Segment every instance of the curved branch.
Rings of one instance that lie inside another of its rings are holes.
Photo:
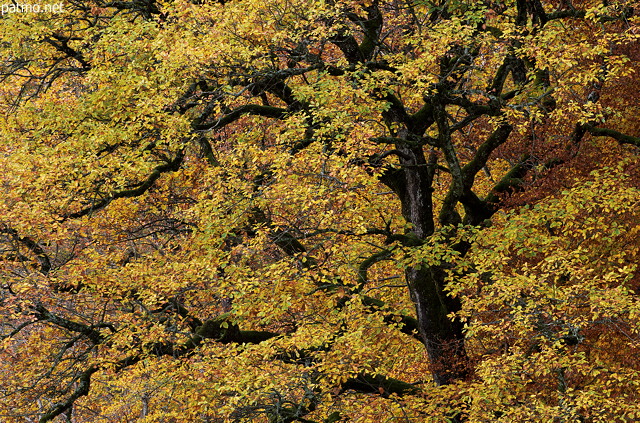
[[[587,130],[591,135],[596,136],[603,136],[610,137],[616,140],[621,144],[630,144],[640,148],[640,137],[636,137],[624,134],[615,130],[611,129],[603,128],[599,128],[592,125],[587,124],[582,127]]]
[[[466,189],[470,189],[473,185],[475,177],[480,170],[485,167],[491,153],[507,140],[513,128],[510,124],[505,122],[500,125],[478,149],[472,160],[462,168],[463,184]]]
[[[167,163],[157,166],[152,172],[146,180],[141,183],[135,188],[124,190],[116,191],[106,198],[99,201],[77,212],[71,213],[63,216],[63,220],[74,219],[82,217],[104,208],[114,200],[121,198],[130,198],[139,196],[143,194],[152,187],[155,182],[163,173],[174,172],[180,169],[184,156],[184,151],[179,151],[175,159]]]
[[[206,131],[221,128],[237,120],[244,115],[256,115],[265,117],[269,117],[277,119],[281,119],[285,117],[287,110],[279,107],[253,104],[239,106],[239,107],[221,117],[214,122],[203,124],[194,124],[193,129],[197,131]]]
[[[391,155],[395,155],[404,159],[408,161],[412,159],[412,157],[400,150],[396,149],[392,149],[392,150],[385,151],[385,152],[381,154],[375,159],[380,160],[381,160]]]
[[[256,344],[278,336],[278,333],[263,331],[246,331],[240,330],[239,326],[228,321],[228,314],[226,313],[216,318],[205,321],[202,325],[196,329],[196,335],[193,340],[198,344],[204,338],[214,339],[218,342],[225,344],[232,343],[247,343]]]
[[[69,410],[77,399],[88,394],[90,386],[90,379],[93,374],[98,371],[97,367],[93,366],[80,374],[75,380],[77,383],[75,391],[65,401],[56,403],[51,409],[40,417],[39,423],[45,423],[50,421],[59,415]]]
[[[33,308],[35,313],[34,316],[38,321],[47,322],[70,331],[73,332],[79,333],[87,337],[92,343],[97,344],[101,343],[104,338],[102,334],[93,327],[66,319],[52,313],[41,304],[36,304]]]
[[[360,292],[368,282],[368,269],[375,264],[390,258],[392,254],[392,250],[386,249],[375,253],[363,261],[360,265],[358,269],[357,276],[357,285],[355,289],[356,292]]]
[[[40,264],[40,268],[39,270],[43,275],[47,275],[51,269],[51,263],[49,258],[42,247],[36,242],[29,237],[25,236],[20,236],[16,230],[5,226],[3,229],[0,229],[0,233],[4,233],[10,235],[13,240],[22,244],[34,254],[36,255],[37,259]]]
[[[160,14],[160,10],[158,6],[154,0],[135,0],[131,1],[112,1],[105,4],[104,7],[112,7],[116,9],[121,11],[136,12],[140,13],[145,19],[151,19],[155,15]]]
[[[374,55],[375,49],[379,42],[379,37],[383,24],[383,18],[377,3],[379,2],[375,1],[371,4],[363,9],[367,12],[367,17],[363,19],[356,13],[348,13],[347,16],[350,20],[361,27],[363,31],[363,39],[359,47],[362,56],[367,60],[371,59]]]
[[[411,147],[420,147],[426,145],[437,146],[437,139],[430,137],[407,137],[403,138],[397,137],[371,137],[370,141],[380,144],[384,144],[405,145]]]
[[[46,37],[42,40],[49,44],[55,48],[55,49],[71,58],[72,58],[79,62],[82,67],[82,71],[87,71],[91,69],[91,65],[87,62],[82,53],[72,48],[68,44],[70,38],[63,37],[59,35],[55,34],[50,37]]]
[[[393,394],[400,396],[417,393],[420,390],[415,385],[393,378],[381,375],[373,375],[364,373],[352,378],[351,378],[342,384],[342,392],[349,390],[353,390],[365,393],[377,393],[384,397],[387,397]]]
[[[584,19],[586,16],[586,11],[572,8],[569,9],[561,10],[549,13],[547,16],[547,21],[559,19],[569,18],[576,19]],[[634,12],[634,7],[625,7],[618,16],[602,15],[599,16],[600,22],[611,22],[625,20],[632,16]]]
[[[390,324],[398,323],[400,332],[410,336],[424,344],[424,340],[419,333],[419,324],[416,318],[402,314],[385,313],[384,322]],[[386,303],[381,300],[366,295],[361,298],[362,303],[373,312],[384,309]]]
[[[502,194],[523,184],[522,178],[526,175],[527,172],[533,168],[533,163],[526,154],[517,164],[513,166],[493,188],[487,196],[484,201],[495,206],[498,203],[500,194]]]

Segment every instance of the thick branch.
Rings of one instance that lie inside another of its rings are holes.
[[[478,149],[473,159],[466,165],[462,169],[463,182],[465,189],[470,189],[473,185],[475,177],[480,170],[485,167],[490,155],[493,151],[507,140],[513,128],[509,123],[502,123]]]
[[[103,340],[103,335],[97,330],[91,326],[69,320],[56,315],[52,313],[41,304],[37,304],[34,308],[34,315],[37,320],[47,322],[70,331],[82,334],[95,344],[100,344]]]
[[[29,237],[23,236],[21,237],[16,230],[12,228],[5,227],[2,229],[0,229],[0,233],[4,233],[10,235],[13,240],[22,244],[34,254],[36,255],[37,259],[40,264],[40,268],[39,270],[42,274],[47,275],[51,269],[51,264],[50,260],[48,256],[40,245]]]
[[[599,128],[592,125],[583,125],[583,128],[587,130],[591,135],[596,136],[605,136],[610,137],[616,140],[621,144],[630,144],[640,148],[640,137],[636,137],[624,134],[615,130],[611,129],[603,128]]]
[[[221,343],[259,343],[279,335],[271,332],[243,331],[236,325],[227,320],[228,316],[225,314],[216,318],[205,321],[202,326],[196,329],[196,337],[214,339]]]
[[[76,388],[72,395],[69,396],[65,401],[57,403],[50,410],[40,417],[39,423],[45,423],[50,421],[59,415],[69,410],[77,399],[88,394],[90,386],[90,377],[99,369],[93,366],[80,374],[76,379]]]
[[[139,196],[145,193],[148,189],[152,187],[155,182],[163,173],[174,172],[180,169],[184,156],[184,152],[180,151],[177,155],[175,159],[168,163],[163,164],[156,167],[145,181],[144,181],[135,188],[132,189],[116,191],[106,198],[95,203],[77,212],[68,214],[64,216],[64,220],[79,218],[102,209],[114,200],[120,198],[130,198]]]
[[[375,253],[363,261],[358,268],[356,292],[360,292],[368,282],[368,272],[369,268],[377,263],[385,260],[392,256],[392,250],[386,250],[386,249]]]
[[[452,180],[449,190],[443,202],[439,218],[442,225],[456,224],[461,221],[459,214],[456,210],[456,206],[463,194],[464,186],[463,174],[459,162],[455,148],[451,139],[451,134],[446,115],[444,105],[435,105],[435,112],[436,122],[438,126],[439,134],[438,142],[440,147],[443,152],[449,168]]]
[[[340,49],[347,60],[350,64],[354,64],[366,61],[355,38],[351,35],[338,34],[328,39]]]
[[[197,124],[193,126],[193,130],[204,131],[221,128],[237,120],[244,115],[256,115],[278,119],[283,119],[288,110],[278,107],[252,104],[240,106],[213,122],[204,124]]]
[[[547,15],[548,21],[558,19],[570,18],[577,19],[584,19],[586,16],[586,11],[572,8],[570,9],[561,10],[552,12]],[[634,12],[634,8],[630,7],[626,7],[621,11],[620,15],[615,16],[605,15],[600,15],[599,18],[601,22],[613,22],[618,21],[625,20],[632,16]]]
[[[419,390],[415,385],[396,379],[381,375],[364,374],[364,373],[350,379],[342,384],[342,391],[353,390],[365,393],[377,393],[385,397],[387,397],[392,394],[400,396],[417,393]]]
[[[398,324],[400,332],[410,336],[422,343],[425,343],[419,332],[419,323],[415,318],[402,314],[387,313],[385,310],[385,303],[381,300],[366,295],[361,298],[362,303],[372,311],[382,311],[384,313],[384,322],[390,324]]]
[[[429,145],[434,146],[437,144],[437,140],[433,138],[429,137],[408,137],[404,138],[394,137],[373,137],[369,139],[373,142],[381,144],[390,144],[403,146],[418,147],[425,145]]]
[[[522,185],[524,175],[534,166],[528,156],[524,156],[517,164],[513,166],[493,188],[484,201],[491,204],[497,204],[499,200],[499,195],[505,193],[511,189],[516,188]]]
[[[49,37],[44,38],[43,41],[44,41],[52,46],[57,50],[71,58],[75,59],[77,61],[81,64],[83,70],[89,70],[92,66],[87,62],[82,54],[68,45],[69,39],[55,34],[51,38]]]
[[[367,60],[372,58],[376,47],[379,42],[378,38],[383,24],[383,18],[378,7],[378,2],[374,1],[372,5],[368,6],[364,9],[367,13],[367,18],[363,19],[358,15],[354,13],[349,13],[348,16],[353,22],[361,26],[363,30],[363,40],[359,47],[362,56]]]
[[[141,14],[145,19],[151,19],[153,15],[157,15],[161,13],[155,1],[153,0],[133,0],[131,1],[114,1],[106,3],[104,7],[112,7],[117,9],[126,11],[137,12]]]

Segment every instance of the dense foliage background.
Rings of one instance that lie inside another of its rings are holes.
[[[639,329],[640,169],[639,77],[640,17],[633,1],[558,0],[468,1],[341,0],[117,1],[63,1],[62,13],[7,13],[0,18],[0,186],[0,419],[4,422],[177,422],[500,421],[614,422],[640,419]]]

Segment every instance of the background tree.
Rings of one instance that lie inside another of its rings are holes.
[[[7,420],[71,421],[116,420],[172,421],[265,420],[279,422],[382,418],[486,421],[500,419],[612,421],[636,416],[638,369],[632,358],[637,344],[636,254],[637,248],[637,105],[638,19],[630,2],[495,2],[305,1],[145,2],[66,2],[62,14],[10,14],[1,19],[2,132],[0,226],[2,289],[2,415]]]

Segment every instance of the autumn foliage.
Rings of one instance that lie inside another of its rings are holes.
[[[640,268],[640,106],[640,18],[635,1],[442,1],[356,0],[100,1],[63,1],[61,13],[8,13],[0,17],[0,331],[0,422],[304,422],[607,422],[640,420]]]

